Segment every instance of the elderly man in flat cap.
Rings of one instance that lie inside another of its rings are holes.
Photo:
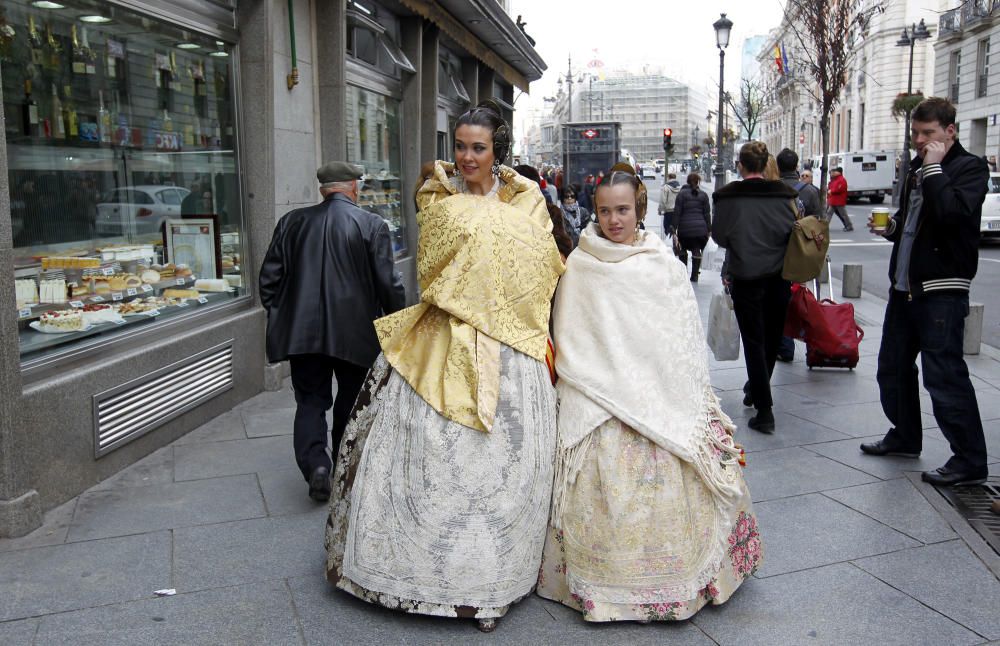
[[[323,201],[316,205],[291,211],[279,220],[259,275],[261,301],[268,314],[266,345],[269,362],[289,361],[297,406],[294,423],[294,447],[298,466],[309,485],[309,496],[318,502],[329,499],[331,460],[327,450],[326,411],[333,407],[332,452],[336,455],[353,404],[380,349],[373,321],[405,307],[405,292],[394,265],[390,232],[386,220],[356,206],[363,170],[359,165],[331,161],[316,171]],[[338,397],[332,398],[332,378],[336,376]]]

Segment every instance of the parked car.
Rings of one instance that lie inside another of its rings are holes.
[[[989,179],[989,188],[982,208],[981,229],[981,235],[983,239],[996,239],[1000,238],[1000,172],[991,172]]]
[[[181,204],[190,191],[184,187],[159,185],[120,186],[105,193],[97,205],[97,214],[95,226],[96,233],[101,236],[142,235],[158,232],[165,219],[172,218],[179,218],[181,214]]]
[[[645,163],[641,165],[641,179],[651,178],[656,180],[657,172],[656,167],[654,162],[650,161]]]

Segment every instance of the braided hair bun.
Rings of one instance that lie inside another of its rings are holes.
[[[459,117],[456,123],[455,129],[464,125],[471,125],[484,127],[490,130],[493,141],[493,151],[497,166],[504,163],[511,151],[511,127],[502,116],[503,112],[499,104],[494,99],[486,99]]]

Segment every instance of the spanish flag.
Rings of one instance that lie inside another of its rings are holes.
[[[774,47],[774,57],[778,72],[783,75],[785,74],[785,69],[784,58],[782,50],[780,44],[776,43]]]

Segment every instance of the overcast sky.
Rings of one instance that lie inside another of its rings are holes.
[[[536,49],[548,66],[543,78],[531,84],[529,95],[519,96],[515,106],[519,112],[515,128],[519,137],[523,132],[521,120],[529,116],[530,108],[544,109],[543,96],[554,96],[558,77],[567,73],[567,55],[572,55],[574,76],[591,71],[586,64],[595,58],[594,48],[607,70],[623,67],[641,72],[643,65],[662,66],[667,75],[705,90],[709,97],[717,97],[718,56],[713,25],[723,11],[734,24],[730,45],[726,52],[726,85],[739,78],[742,42],[745,37],[766,33],[780,23],[783,0],[697,0],[682,2],[675,0],[636,0],[621,2],[610,0],[511,0],[511,15],[515,20],[519,14],[526,23],[525,30],[536,42]]]

